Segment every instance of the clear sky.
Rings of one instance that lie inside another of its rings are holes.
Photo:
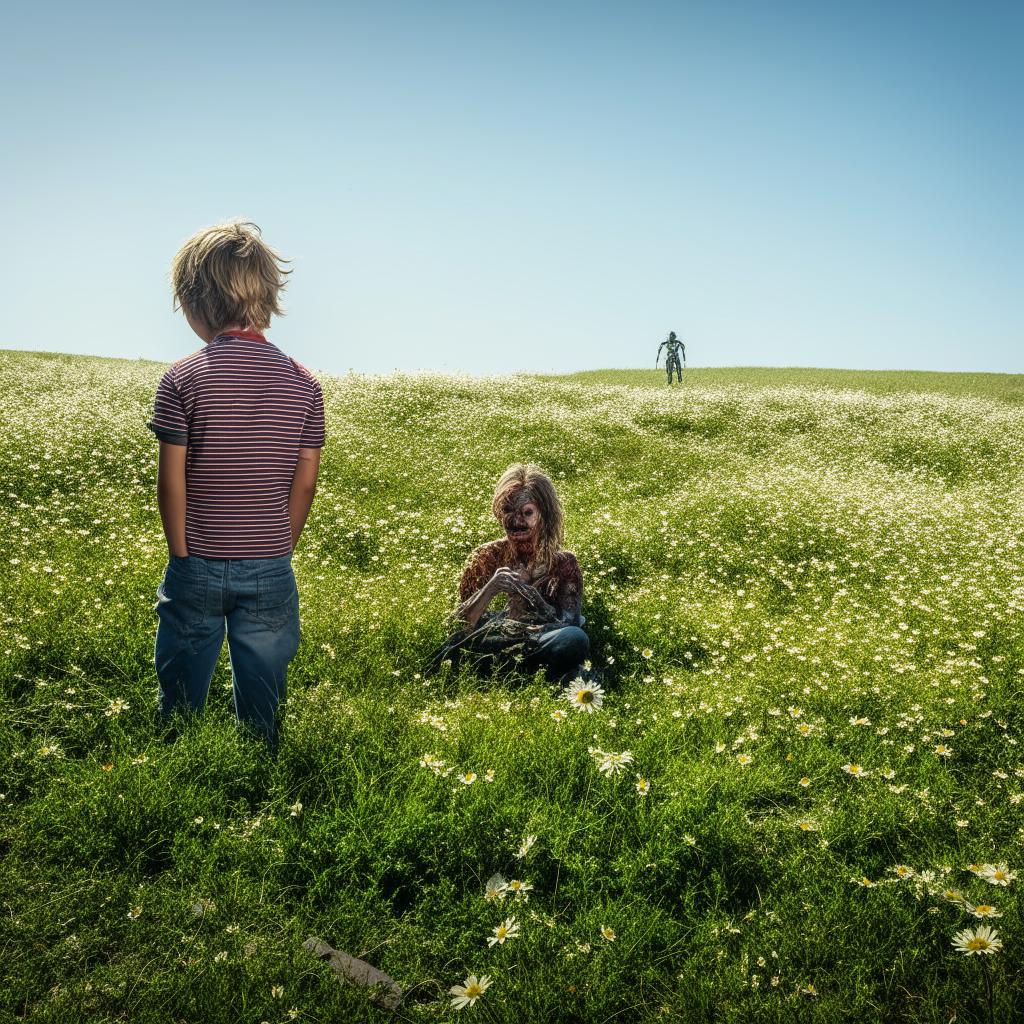
[[[555,2],[195,3],[71,3],[3,4],[0,25],[2,346],[173,360],[199,347],[181,317],[171,313],[167,271],[177,245],[206,223],[237,216],[253,219],[294,266],[284,320],[275,321],[270,338],[314,370],[384,372],[403,366],[479,373],[649,366],[670,328],[685,340],[691,366],[766,365],[1024,371],[1024,209],[1024,3],[651,3]]]

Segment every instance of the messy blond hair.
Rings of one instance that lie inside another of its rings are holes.
[[[259,227],[251,222],[237,220],[204,228],[191,237],[176,254],[172,263],[171,276],[175,305],[215,330],[234,325],[260,330],[268,328],[272,315],[283,315],[278,296],[286,284],[287,262],[261,239]]]
[[[520,463],[511,465],[502,475],[496,486],[492,502],[493,515],[501,522],[504,509],[510,501],[529,500],[536,504],[541,518],[541,530],[536,552],[536,565],[549,571],[564,542],[564,527],[563,512],[552,481],[538,466],[528,463]]]

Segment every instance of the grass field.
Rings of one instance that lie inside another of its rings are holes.
[[[226,661],[217,668],[207,714],[168,743],[155,721],[154,601],[167,555],[155,505],[155,443],[144,425],[162,367],[154,363],[0,352],[3,409],[0,602],[0,1020],[217,1022],[410,1020],[565,1021],[1008,1021],[1024,1019],[1022,794],[1024,377],[751,369],[686,371],[682,387],[666,388],[662,371],[611,371],[562,377],[323,376],[329,428],[319,492],[296,559],[304,640],[291,672],[280,756],[273,763],[233,726]],[[488,504],[498,474],[517,460],[538,461],[556,480],[585,577],[584,612],[607,693],[599,711],[579,713],[539,678],[420,677],[421,664],[442,639],[460,569],[472,547],[498,535]],[[380,1011],[300,947],[313,934],[382,968],[407,990],[398,1013]],[[969,956],[954,946],[955,935],[995,927],[994,953]],[[493,981],[473,1006],[456,1010],[449,990],[472,975]],[[494,928],[512,917],[519,933],[489,947]],[[484,892],[494,874],[526,884]]]

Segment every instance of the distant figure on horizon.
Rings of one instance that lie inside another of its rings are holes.
[[[676,335],[674,331],[670,331],[668,338],[659,345],[658,353],[656,359],[656,369],[660,360],[661,349],[666,347],[666,367],[668,384],[672,385],[673,368],[677,373],[677,381],[681,383],[683,366],[685,366],[685,345]],[[682,359],[680,363],[680,354]]]

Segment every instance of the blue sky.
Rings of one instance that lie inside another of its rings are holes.
[[[425,368],[480,373],[653,366],[657,346],[671,328],[686,341],[690,364],[1023,371],[1024,212],[1021,205],[1024,8],[1021,4],[451,3],[176,4],[6,5],[0,19],[0,72],[5,156],[0,165],[1,267],[6,309],[1,346],[173,360],[199,345],[171,308],[166,271],[177,245],[206,223],[237,216],[251,218],[294,266],[285,316],[270,330],[271,339],[312,368],[335,372]]]

